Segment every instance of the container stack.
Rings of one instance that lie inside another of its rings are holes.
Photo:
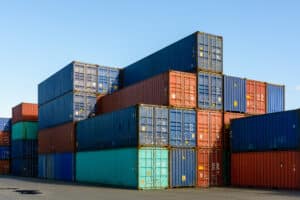
[[[10,145],[11,145],[10,139],[11,131],[11,119],[9,118],[0,118],[0,175],[5,175],[10,173],[10,169],[11,151]]]
[[[274,188],[283,189],[300,189],[300,175],[298,172],[300,169],[300,151],[299,153],[300,141],[299,139],[300,135],[300,110],[291,110],[293,111],[280,112],[258,116],[254,116],[241,119],[235,119],[232,123],[232,139],[231,182],[233,186],[254,187]]]
[[[37,104],[26,103],[22,103],[12,108],[12,118],[11,149],[12,149],[11,153],[12,161],[11,166],[12,164],[11,171],[12,175],[18,176],[35,177],[37,176],[37,143],[37,130],[38,122],[37,124],[38,116],[38,108]]]
[[[38,175],[40,178],[61,180],[64,181],[75,181],[75,162],[76,142],[75,138],[76,122],[90,117],[94,116],[95,110],[96,99],[113,92],[118,89],[119,81],[119,69],[74,61],[38,85],[39,122],[39,144]]]

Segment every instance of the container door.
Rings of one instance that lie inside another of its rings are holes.
[[[169,128],[168,123],[169,125],[168,113],[168,109],[166,108],[154,108],[154,112],[155,116],[154,121],[155,126],[155,130],[154,143],[158,146],[168,146],[169,132]]]
[[[154,136],[155,138],[154,131],[154,123],[153,119],[154,113],[153,107],[141,106],[139,106],[139,144],[142,145],[154,145],[155,143],[155,141]]]
[[[221,110],[222,110],[223,106],[223,83],[222,76],[216,75],[211,75],[210,77],[211,81],[210,79],[211,92],[210,97],[210,106],[212,109]]]
[[[109,92],[110,94],[118,90],[119,88],[119,70],[117,69],[109,69],[109,79],[110,77],[109,84],[110,82]]]
[[[84,81],[84,65],[76,64],[74,67],[74,78],[73,76],[74,82],[74,90],[77,91],[84,91],[85,84]]]
[[[85,91],[88,92],[94,93],[97,92],[97,83],[98,79],[97,74],[98,74],[97,70],[98,71],[96,66],[91,66],[87,65],[86,67],[85,65]]]
[[[105,67],[100,66],[98,69],[98,92],[101,94],[106,94],[108,93],[109,83],[109,69]]]
[[[74,115],[74,119],[75,121],[79,121],[85,119],[86,114],[85,111],[85,99],[84,95],[80,93],[76,93],[75,95],[74,93],[74,113],[73,111]]]
[[[183,123],[184,127],[183,132],[183,138],[184,146],[189,147],[195,147],[196,145],[196,112],[191,110],[184,110],[183,113]]]
[[[170,136],[169,140],[170,146],[176,147],[180,147],[182,144],[182,137],[183,123],[182,125],[183,119],[183,115],[182,110],[170,109],[170,115],[169,113],[170,123],[169,122],[170,130]]]
[[[200,187],[209,187],[210,177],[209,170],[210,170],[209,166],[210,158],[209,153],[210,153],[208,149],[198,149],[197,156],[197,186]]]
[[[210,89],[209,85],[210,83],[209,78],[209,74],[203,73],[198,73],[198,107],[201,108],[209,108],[210,106],[210,94],[209,89]]]
[[[222,150],[218,149],[216,149],[211,151],[210,162],[210,186],[221,186],[222,184]]]
[[[208,111],[204,111],[198,110],[197,113],[197,146],[200,148],[209,148],[210,146],[210,136],[209,117],[209,113]]]

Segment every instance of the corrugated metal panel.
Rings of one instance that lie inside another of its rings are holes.
[[[0,118],[0,131],[11,131],[11,118]]]
[[[285,105],[285,87],[283,86],[275,85],[271,84],[267,84],[267,113],[279,112],[284,111]]]
[[[300,149],[300,110],[292,110],[294,111],[289,111],[269,114],[233,120],[231,125],[232,133],[232,151],[236,152],[245,151],[263,151],[276,149],[283,150],[287,150]]]
[[[196,114],[195,110],[181,109],[175,109],[175,108],[169,110],[169,125],[170,129],[169,134],[169,143],[171,147],[195,147],[196,145]]]
[[[220,149],[212,149],[210,153],[211,158],[210,159],[210,186],[222,186],[223,184],[223,175],[222,168],[223,170],[222,161],[223,163],[222,155],[223,157],[222,150]]]
[[[49,128],[49,127],[69,122],[82,120],[85,119],[95,111],[96,98],[95,94],[71,92],[50,102],[39,107],[39,129]]]
[[[231,175],[231,181],[232,185],[237,186],[272,188],[285,189],[300,189],[300,175],[299,171],[300,165],[300,152],[296,151],[272,151],[268,152],[259,152],[237,153],[232,154]]]
[[[156,145],[167,146],[168,144],[168,137],[169,133],[168,126],[168,107],[163,107],[147,105],[138,105],[102,115],[82,121],[77,124],[77,147],[78,151],[89,150],[95,150],[105,148],[125,147],[148,146]]]
[[[6,147],[0,146],[0,160],[6,160],[10,159],[10,147],[4,146]]]
[[[229,111],[245,113],[246,111],[246,88],[245,79],[224,75],[224,109],[225,111]]]
[[[222,110],[223,108],[223,79],[222,75],[219,75],[202,72],[198,72],[198,108],[209,109]]]
[[[119,77],[120,69],[102,66],[99,66],[98,69],[98,93],[103,94],[110,94],[118,90],[119,86]]]
[[[80,182],[86,182],[117,186],[118,187],[123,187],[145,189],[156,189],[168,187],[168,150],[165,148],[148,148],[139,149],[135,148],[126,148],[97,151],[85,152],[78,152],[76,155],[76,180]]]
[[[0,131],[0,146],[9,146],[10,144],[10,136],[11,136],[10,132],[8,132]]]
[[[39,154],[38,157],[38,177],[41,178],[45,179],[47,178],[46,173],[46,159],[47,155],[45,155]]]
[[[8,160],[0,160],[0,175],[6,175],[10,173],[10,161]]]
[[[25,140],[27,139],[32,140],[37,139],[38,129],[38,123],[36,122],[18,122],[12,126],[12,132],[11,136],[12,140]]]
[[[37,175],[37,170],[38,172],[37,166],[38,162],[37,157],[35,158],[20,158],[12,159],[12,175],[19,176],[32,177],[36,177]]]
[[[59,154],[55,154],[55,159],[54,163],[55,167],[55,178],[56,180],[69,181],[74,181],[75,179],[75,171],[74,166],[75,168],[74,158],[74,154],[72,153],[57,153]]]
[[[266,83],[261,82],[257,81],[250,80],[246,80],[246,113],[253,114],[265,114],[266,112]]]
[[[11,155],[13,159],[16,158],[33,158],[37,157],[37,140],[14,140],[12,141],[11,150]]]
[[[13,124],[21,121],[38,121],[38,106],[37,104],[27,103],[22,103],[12,108],[12,122]]]
[[[195,186],[196,184],[196,156],[195,149],[185,148],[172,148],[170,151],[170,187],[182,187]]]

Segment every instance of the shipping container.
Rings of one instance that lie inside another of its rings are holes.
[[[0,146],[0,160],[9,160],[10,158],[10,147],[8,146]]]
[[[122,70],[123,88],[149,78],[156,75],[163,73],[169,70],[174,70],[188,72],[194,72],[198,70],[210,71],[218,73],[223,73],[223,37],[201,32],[196,32],[191,35],[184,38],[152,54],[126,67]]]
[[[196,108],[196,77],[194,74],[174,71],[169,71],[131,86],[127,87],[116,92],[110,95],[105,96],[101,98],[97,105],[97,114],[110,112],[131,106],[142,103],[146,104],[150,104],[181,107],[188,108]]]
[[[213,74],[209,73],[202,72],[198,72],[198,108],[205,109],[219,110],[223,110],[223,79],[222,75]]]
[[[10,144],[10,134],[11,136],[10,132],[2,131],[0,131],[0,146],[9,146]]]
[[[232,120],[231,128],[232,134],[232,151],[236,152],[253,151],[283,150],[300,150],[300,109],[296,110],[268,114]]]
[[[29,103],[22,103],[12,108],[12,122],[13,124],[21,121],[34,121],[32,122],[38,121],[38,106],[37,104]]]
[[[222,155],[222,170],[223,184],[224,186],[228,186],[231,185],[231,152],[229,151],[224,150]]]
[[[232,153],[231,174],[231,182],[233,186],[254,187],[262,188],[293,189],[300,189],[300,175],[299,171],[300,165],[300,151],[271,151],[269,152],[258,152],[236,153]]]
[[[224,75],[224,110],[227,111],[245,113],[246,111],[246,80],[241,78]]]
[[[170,187],[191,187],[196,186],[196,150],[192,148],[171,148],[170,151],[170,164],[169,162],[170,168]]]
[[[94,93],[94,94],[98,92],[97,82],[98,80],[98,66],[94,64],[83,63],[81,62],[73,61],[65,67],[51,76],[47,79],[38,85],[38,102],[39,106],[40,106],[59,97],[63,95],[74,91],[83,92]]]
[[[0,160],[0,175],[8,175],[10,172],[10,161],[8,160]]]
[[[77,151],[94,150],[106,148],[128,147],[147,146],[168,146],[169,125],[168,118],[168,108],[166,107],[147,105],[137,105],[110,113],[109,113],[78,122],[76,134],[77,134]]]
[[[172,147],[196,147],[196,111],[194,110],[188,109],[170,108],[169,113],[169,145]]]
[[[32,140],[37,139],[38,129],[38,123],[36,122],[19,122],[15,124],[13,124],[12,128],[11,139],[14,140],[28,140],[26,139]]]
[[[37,157],[33,158],[18,158],[12,159],[11,164],[11,171],[12,175],[16,176],[33,177],[37,177]]]
[[[94,94],[86,93],[70,92],[47,103],[39,107],[39,129],[43,129],[70,122],[83,120],[87,118],[93,114],[95,110],[96,100],[96,95]]]
[[[11,118],[0,118],[0,131],[11,131]]]
[[[267,84],[267,113],[280,112],[284,111],[285,107],[285,86],[271,84]]]
[[[160,189],[168,187],[168,148],[148,147],[144,147],[142,148],[126,148],[95,151],[80,152],[76,153],[76,180],[79,182],[86,182],[119,187],[143,189]]]
[[[218,111],[202,110],[197,110],[197,147],[202,148],[222,148],[223,124],[223,113]]]
[[[64,181],[74,181],[75,179],[75,171],[74,167],[75,167],[74,153],[57,153],[55,154],[41,154],[39,155],[38,164],[38,169],[39,169],[38,173],[38,177],[42,178],[49,179]]]
[[[119,82],[120,78],[119,77],[120,69],[103,66],[99,66],[98,69],[98,93],[103,94],[110,94],[118,90],[119,88]]]
[[[257,81],[250,80],[246,80],[246,113],[251,114],[265,114],[266,112],[266,83]]]
[[[38,143],[37,140],[12,140],[11,151],[11,156],[13,159],[16,158],[34,158],[38,156],[37,153],[38,146],[37,148]]]
[[[222,186],[223,184],[222,165],[222,150],[220,149],[198,149],[197,152],[197,186],[200,187],[218,186]]]
[[[39,130],[38,137],[38,152],[41,154],[48,153],[52,153],[75,152],[75,124],[76,123],[72,122],[71,123],[67,123],[62,125],[46,129]]]

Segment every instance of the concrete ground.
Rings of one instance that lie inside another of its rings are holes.
[[[140,191],[124,189],[116,189],[83,185],[70,184],[66,183],[27,178],[0,176],[0,200],[21,200],[25,199],[32,200],[92,200],[136,200],[159,200],[163,199],[170,200],[187,200],[189,199],[194,200],[196,199],[211,200],[284,200],[300,199],[300,191],[263,190],[230,188],[221,188],[199,189],[194,188],[186,189],[178,189],[154,191]],[[15,190],[36,190],[41,194],[21,194]]]

